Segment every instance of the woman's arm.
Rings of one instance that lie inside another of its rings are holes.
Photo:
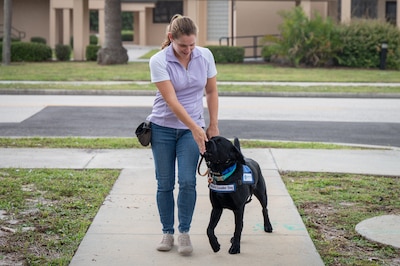
[[[216,76],[213,77],[208,79],[207,82],[205,89],[206,93],[206,99],[209,112],[209,116],[210,120],[209,126],[206,131],[208,139],[209,138],[219,135],[218,120],[218,110],[219,106],[218,97],[218,92],[216,80]]]

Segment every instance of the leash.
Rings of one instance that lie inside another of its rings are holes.
[[[208,178],[208,184],[212,183],[212,179],[210,174],[210,170],[207,166],[207,169],[203,175],[200,171],[201,164],[203,161],[204,157],[202,156],[201,155],[201,159],[198,164],[197,171],[200,176],[207,176]]]
[[[208,176],[210,172],[210,170],[207,166],[207,169],[203,175],[200,171],[201,164],[203,161],[204,157],[202,155],[201,158],[198,164],[197,171],[200,176]]]

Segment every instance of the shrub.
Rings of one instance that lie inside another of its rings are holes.
[[[261,56],[265,62],[270,62],[273,57],[278,54],[278,52],[276,44],[279,40],[280,39],[276,36],[274,35],[266,35],[261,39],[260,44],[263,45],[261,52]]]
[[[71,56],[71,48],[69,45],[57,44],[55,50],[57,60],[62,61],[69,61]]]
[[[52,51],[50,47],[44,44],[40,43],[17,42],[13,42],[11,45],[11,61],[14,62],[26,61],[27,62],[37,62],[50,60],[52,57]],[[0,59],[2,59],[2,45],[0,45]]]
[[[35,43],[39,43],[46,44],[46,39],[42,37],[31,37],[30,41]]]
[[[341,37],[343,44],[343,50],[337,55],[338,65],[351,67],[376,68],[380,66],[380,55],[382,42],[386,42],[388,45],[388,49],[386,67],[392,69],[400,69],[400,30],[394,26],[388,23],[385,23],[374,20],[357,20],[359,21],[354,21],[348,25],[341,25],[340,28]]]
[[[133,31],[129,31],[125,30],[121,32],[121,35],[122,41],[133,41],[134,35],[133,36]]]
[[[276,44],[273,44],[271,49],[275,51],[278,55],[287,58],[292,65],[297,66],[301,64],[316,66],[322,66],[331,64],[333,59],[341,48],[339,31],[331,19],[323,19],[319,14],[315,14],[314,19],[309,19],[305,14],[301,7],[296,7],[290,11],[286,11],[281,13],[284,20],[280,26],[281,38],[277,40]]]
[[[244,58],[244,54],[245,52],[243,47],[227,46],[207,46],[213,54],[216,63],[239,63],[243,62]]]
[[[100,46],[94,45],[88,45],[86,48],[86,60],[89,61],[97,61],[97,53],[100,48]]]
[[[98,37],[95,35],[90,35],[90,45],[97,45],[98,43]]]

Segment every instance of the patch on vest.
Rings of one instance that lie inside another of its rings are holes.
[[[236,186],[235,184],[223,185],[219,185],[212,183],[209,184],[209,189],[210,189],[216,192],[225,193],[230,193],[236,191]]]
[[[243,184],[253,184],[255,183],[252,173],[251,169],[246,165],[243,165],[243,173],[242,180]]]

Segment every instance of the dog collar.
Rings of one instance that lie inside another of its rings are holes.
[[[231,166],[224,170],[221,174],[217,173],[211,172],[211,175],[215,181],[224,181],[232,175],[236,169],[237,164],[235,162],[235,164]]]

